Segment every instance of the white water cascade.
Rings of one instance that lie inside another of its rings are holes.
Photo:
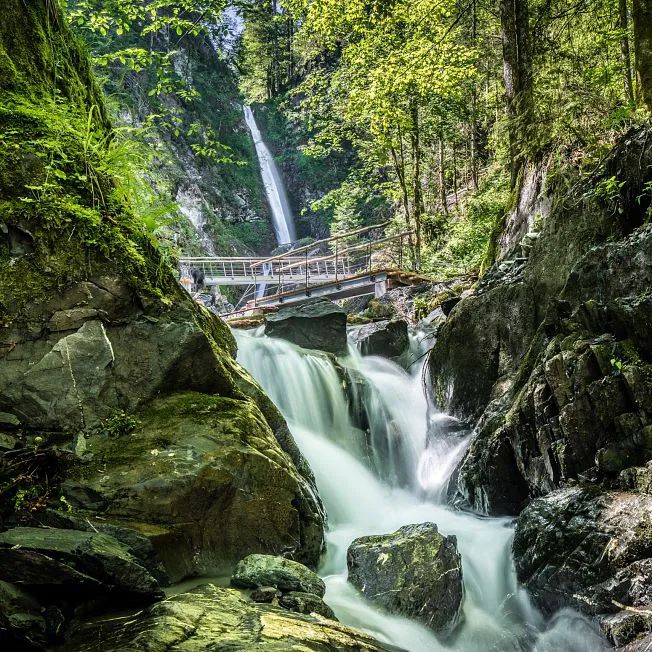
[[[278,245],[292,243],[296,238],[294,221],[285,190],[273,156],[263,139],[250,106],[244,106],[245,119],[254,141],[264,186],[272,214],[273,225]]]
[[[365,447],[365,433],[353,424],[350,402],[343,388],[342,373],[327,355],[302,350],[282,340],[265,337],[259,332],[236,331],[240,363],[251,372],[283,413],[298,444],[314,471],[317,485],[328,514],[327,551],[320,570],[327,586],[325,599],[343,623],[371,633],[381,641],[411,652],[597,652],[606,647],[589,622],[571,611],[563,611],[547,622],[531,604],[525,592],[518,585],[511,555],[512,528],[506,519],[484,518],[452,510],[443,502],[448,479],[468,442],[468,437],[450,430],[451,418],[430,414],[421,381],[422,363],[411,365],[409,374],[393,362],[377,357],[361,357],[354,348],[338,363],[364,382],[359,396],[364,403],[369,434]],[[462,557],[465,588],[464,621],[452,638],[441,640],[416,622],[382,612],[367,601],[347,582],[346,550],[355,537],[392,532],[402,525],[435,522],[444,535],[455,534]],[[418,337],[412,336],[412,352],[417,358]]]

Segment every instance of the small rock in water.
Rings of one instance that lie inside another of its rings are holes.
[[[240,561],[231,579],[231,584],[237,587],[244,588],[275,587],[284,592],[297,591],[312,594],[322,598],[325,592],[325,585],[322,579],[308,568],[297,562],[280,557],[258,554],[252,554]]]
[[[363,537],[355,540],[348,549],[347,560],[350,582],[364,594],[368,599],[391,612],[416,619],[438,633],[451,631],[459,622],[464,594],[461,561],[455,536],[442,536],[433,522],[417,525],[408,525],[391,534]]]
[[[336,354],[347,353],[346,312],[340,307],[328,299],[315,299],[298,306],[289,306],[281,309],[275,314],[265,317],[265,334],[271,337],[282,338],[304,348],[320,350]]]

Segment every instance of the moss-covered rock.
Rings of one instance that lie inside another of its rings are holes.
[[[351,629],[317,615],[303,615],[275,607],[250,602],[238,591],[207,584],[192,591],[174,596],[128,619],[110,619],[81,625],[71,638],[61,649],[67,652],[100,652],[104,650],[129,650],[135,652],[165,652],[169,650],[208,652],[214,650],[278,652],[296,651],[333,652],[380,652],[387,649],[368,635]]]
[[[249,399],[235,399],[196,393],[182,393],[159,399],[138,414],[139,425],[130,434],[118,437],[101,432],[90,437],[86,446],[93,459],[79,468],[75,476],[64,483],[63,490],[77,509],[98,513],[115,524],[132,527],[150,538],[173,581],[190,575],[229,572],[240,559],[252,552],[288,554],[309,565],[316,565],[323,546],[323,527],[322,514],[310,483],[301,476],[288,454],[283,451],[258,407]]]
[[[442,536],[433,522],[417,525],[408,525],[391,534],[363,537],[353,541],[347,552],[348,580],[370,600],[391,612],[414,618],[437,632],[450,632],[459,622],[464,594],[461,561],[455,536]]]
[[[239,562],[231,579],[232,586],[244,588],[275,587],[284,592],[300,592],[312,594],[322,598],[325,592],[325,584],[321,578],[303,565],[289,559],[267,555],[254,554],[248,556]]]

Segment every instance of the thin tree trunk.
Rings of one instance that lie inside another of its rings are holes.
[[[621,49],[624,71],[624,84],[626,99],[633,105],[635,101],[632,72],[632,66],[629,36],[629,18],[627,0],[619,0],[619,24],[622,31],[621,44]]]
[[[445,157],[443,137],[440,137],[438,143],[439,169],[438,171],[439,175],[439,181],[440,201],[443,212],[448,216],[448,206],[445,179]]]
[[[515,187],[521,169],[524,163],[523,150],[530,134],[533,108],[529,19],[528,0],[500,0],[500,8],[503,54],[503,70],[508,122],[511,177],[511,188]]]
[[[632,0],[632,16],[634,28],[634,48],[636,65],[637,87],[637,96],[639,100],[648,110],[652,112],[652,0]]]

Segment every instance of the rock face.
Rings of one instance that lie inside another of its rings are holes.
[[[387,649],[369,636],[320,617],[298,614],[271,606],[251,603],[236,590],[219,588],[213,585],[205,585],[190,592],[177,595],[142,612],[126,621],[122,619],[82,625],[62,648],[69,652],[102,652],[106,650],[123,650],[155,652],[165,652],[169,650],[191,650],[195,652],[207,652],[215,650],[280,652],[294,649],[319,652],[379,652]]]
[[[75,593],[86,590],[95,594],[103,592],[134,593],[146,598],[162,597],[158,582],[139,562],[126,547],[108,534],[51,528],[15,528],[0,534],[0,579],[39,591],[47,588],[58,587],[58,591]]]
[[[370,600],[391,612],[416,619],[437,632],[451,631],[459,621],[464,594],[461,561],[454,536],[442,536],[433,522],[419,525],[408,525],[391,534],[365,537],[357,539],[350,545],[347,555],[349,581]]]
[[[300,592],[317,595],[320,599],[325,594],[325,585],[322,579],[309,569],[301,564],[285,558],[268,555],[253,554],[248,556],[238,563],[231,580],[232,585],[241,588],[275,587],[284,592]]]
[[[382,321],[352,329],[351,334],[352,338],[359,347],[362,355],[378,355],[390,358],[398,357],[409,347],[408,326],[406,321],[398,319],[387,321]]]
[[[517,243],[520,228],[510,235],[509,251],[522,245],[524,256],[497,264],[480,282],[472,295],[461,300],[439,331],[429,364],[433,393],[439,408],[475,426],[476,435],[450,486],[450,498],[479,512],[516,515],[530,500],[565,485],[569,480],[592,481],[607,488],[620,486],[619,474],[625,473],[631,489],[645,481],[632,467],[642,469],[652,456],[649,440],[652,423],[652,295],[652,232],[634,196],[649,179],[652,151],[646,129],[630,132],[603,165],[602,177],[617,176],[624,184],[617,211],[596,196],[591,185],[586,188],[582,205],[568,197],[555,197],[540,230]]]
[[[303,348],[320,350],[336,354],[344,354],[347,349],[346,322],[346,312],[334,303],[326,299],[316,299],[298,306],[291,306],[281,309],[276,313],[265,318],[265,335],[285,339]]]
[[[589,614],[614,613],[620,610],[620,605],[637,608],[652,605],[652,497],[622,492],[602,492],[593,487],[560,490],[533,501],[522,513],[517,524],[513,546],[515,561],[519,580],[525,584],[537,604],[548,613],[567,605]]]

